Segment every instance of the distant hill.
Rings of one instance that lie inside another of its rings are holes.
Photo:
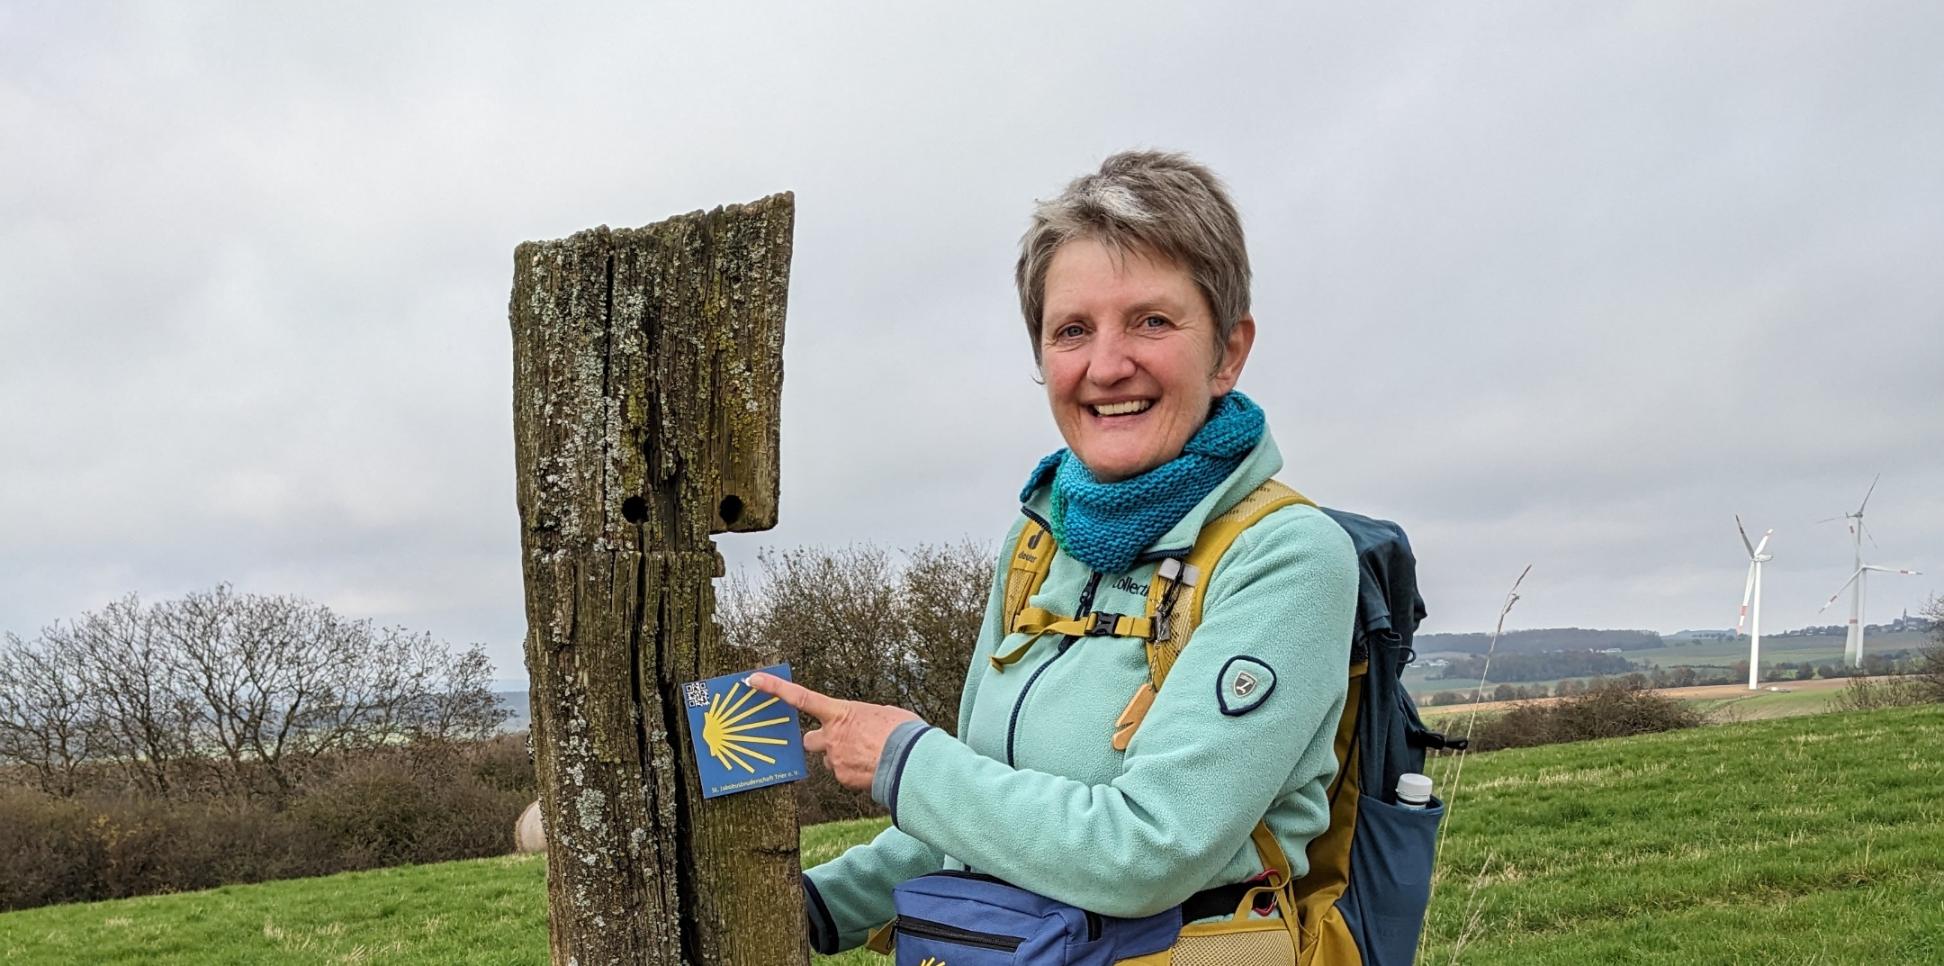
[[[512,713],[501,726],[501,732],[514,733],[530,730],[530,718],[529,695],[525,689],[519,690],[495,691],[494,695],[501,707]]]
[[[1498,642],[1499,652],[1533,654],[1551,651],[1620,649],[1624,651],[1660,648],[1667,645],[1658,632],[1643,630],[1604,630],[1571,628],[1507,631]],[[1448,634],[1419,634],[1414,638],[1413,648],[1420,655],[1447,652],[1482,654],[1489,649],[1491,635],[1483,633]]]
[[[1641,651],[1673,646],[1687,646],[1710,641],[1746,640],[1731,629],[1688,629],[1666,635],[1646,630],[1612,630],[1569,628],[1507,631],[1499,641],[1498,652],[1528,654],[1563,651],[1619,649],[1623,651]],[[1482,633],[1428,633],[1415,636],[1413,646],[1418,654],[1456,653],[1483,654],[1488,650],[1491,635]],[[1934,622],[1925,618],[1905,615],[1886,623],[1867,625],[1867,638],[1884,641],[1909,639],[1903,646],[1922,647],[1925,637],[1934,633]],[[1766,631],[1764,638],[1843,638],[1848,630],[1842,625],[1825,625]]]

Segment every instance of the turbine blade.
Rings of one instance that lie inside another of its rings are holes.
[[[1922,575],[1921,571],[1906,569],[1891,568],[1874,565],[1865,565],[1861,570],[1893,574],[1898,575]]]
[[[1863,522],[1859,516],[1856,525],[1866,538],[1867,537],[1874,548],[1881,549],[1872,533]]]
[[[1821,613],[1829,606],[1837,601],[1845,590],[1853,583],[1869,568],[1865,567],[1854,571],[1850,576],[1821,607],[1819,607],[1817,613]]]
[[[1862,501],[1855,515],[1860,518],[1863,514],[1868,501],[1874,490],[1874,488],[1880,480],[1880,473],[1875,476]]]
[[[1765,532],[1763,537],[1753,550],[1751,556],[1759,557],[1765,549],[1773,533],[1772,529]]]
[[[1745,588],[1736,627],[1736,634],[1739,635],[1747,619],[1749,603],[1753,593],[1756,570],[1756,564],[1751,563],[1745,583]]]
[[[1744,526],[1737,513],[1735,517],[1738,530],[1742,541],[1750,556],[1753,557],[1757,552],[1755,548],[1749,539]]]

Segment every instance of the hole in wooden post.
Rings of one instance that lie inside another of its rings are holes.
[[[743,501],[737,496],[732,494],[724,497],[719,508],[720,517],[726,524],[734,524],[741,516],[744,508]]]
[[[626,498],[622,506],[622,512],[625,519],[630,523],[639,524],[645,521],[647,515],[645,499],[639,496]]]

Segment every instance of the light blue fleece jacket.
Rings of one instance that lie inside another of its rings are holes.
[[[988,659],[1026,641],[1000,627],[1006,567],[1023,520],[1008,532],[961,698],[959,736],[915,722],[900,727],[888,743],[874,779],[873,794],[892,811],[893,828],[806,874],[813,942],[823,953],[856,946],[893,915],[891,889],[907,879],[943,868],[974,868],[1038,893],[1105,915],[1132,917],[1160,912],[1202,889],[1244,881],[1263,871],[1249,833],[1265,817],[1300,875],[1306,870],[1305,847],[1328,826],[1326,787],[1335,774],[1332,740],[1344,701],[1358,575],[1350,538],[1312,506],[1291,506],[1274,512],[1239,537],[1207,581],[1202,621],[1124,754],[1110,746],[1115,720],[1149,674],[1142,640],[1116,637],[1042,638],[1018,662],[998,671]],[[1282,469],[1282,457],[1268,432],[1232,474],[1151,546],[1126,574],[1098,574],[1064,553],[1056,554],[1043,587],[1029,604],[1067,615],[1090,610],[1139,615],[1160,558],[1185,555],[1202,526]],[[1049,494],[1042,486],[1023,509],[1044,518]]]

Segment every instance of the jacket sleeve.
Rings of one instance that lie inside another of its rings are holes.
[[[805,872],[805,894],[812,942],[818,953],[829,954],[862,944],[874,928],[890,920],[893,915],[892,888],[905,880],[944,868],[945,853],[895,827],[886,829],[870,842],[847,850],[838,858]],[[970,711],[980,668],[1004,634],[999,628],[1007,568],[1023,519],[1010,530],[1000,547],[981,630],[968,666],[960,707],[961,721]],[[947,734],[933,727],[924,733]]]
[[[1209,580],[1201,624],[1177,661],[1127,751],[1121,776],[1100,785],[1009,767],[934,729],[919,735],[900,765],[889,761],[895,827],[974,868],[996,872],[1017,886],[1106,915],[1147,916],[1179,903],[1211,880],[1248,842],[1250,830],[1284,790],[1334,775],[1333,735],[1345,700],[1349,643],[1358,585],[1352,542],[1339,526],[1310,507],[1293,507],[1272,515],[1240,536]],[[1273,671],[1272,690],[1252,703],[1225,700],[1220,689],[1236,658]]]
[[[805,893],[812,945],[817,952],[827,955],[862,944],[871,930],[893,918],[891,891],[899,882],[943,868],[943,856],[934,848],[894,827],[885,829],[869,843],[850,848],[837,858],[805,872]]]

